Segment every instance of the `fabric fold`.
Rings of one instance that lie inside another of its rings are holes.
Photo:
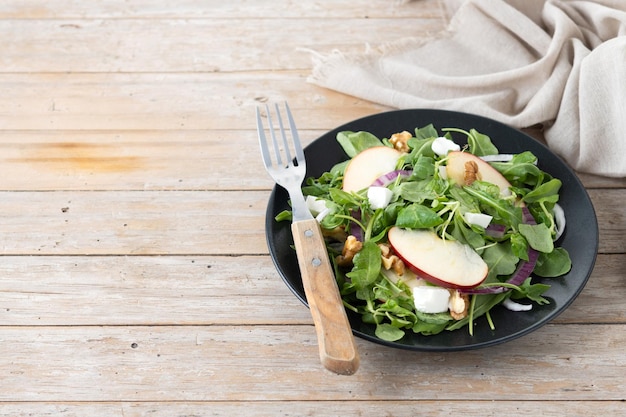
[[[345,55],[335,52],[327,56],[316,55],[314,68],[309,80],[318,85],[396,108],[435,108],[469,112],[492,118],[518,128],[544,124],[547,144],[577,171],[615,177],[626,177],[626,139],[621,137],[625,124],[623,115],[626,108],[626,2],[614,0],[466,0],[460,4],[445,32],[429,40],[409,38],[355,55]]]

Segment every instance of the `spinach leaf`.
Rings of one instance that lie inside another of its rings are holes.
[[[474,129],[470,129],[468,137],[468,143],[470,152],[477,156],[494,155],[499,153],[498,149],[492,144],[490,137],[486,135],[481,133]]]
[[[533,272],[537,275],[543,277],[557,277],[565,274],[571,270],[571,260],[568,252],[563,248],[559,247],[554,249],[550,254],[540,252],[535,268]]]
[[[554,249],[554,246],[550,229],[543,223],[540,223],[535,225],[529,224],[521,224],[518,226],[520,234],[526,238],[530,247],[540,252],[549,253]]]
[[[512,253],[510,242],[504,242],[499,244],[491,246],[485,249],[482,256],[489,268],[489,277],[494,278],[498,275],[511,275],[515,270],[520,259]]]
[[[371,133],[363,131],[356,132],[348,131],[344,131],[338,133],[336,138],[346,154],[351,158],[366,149],[376,146],[384,146],[382,141]]]
[[[399,328],[395,327],[388,323],[382,323],[376,325],[375,331],[375,335],[379,338],[383,340],[392,342],[400,339],[405,336],[405,331]]]
[[[443,223],[443,219],[433,210],[421,204],[411,204],[400,210],[400,211],[396,220],[396,226],[402,228],[417,229],[421,229],[433,227]]]

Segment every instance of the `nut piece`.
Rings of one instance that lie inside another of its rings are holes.
[[[406,130],[402,132],[396,133],[390,137],[389,142],[393,145],[395,149],[401,152],[409,152],[408,140],[412,138],[412,134]]]
[[[469,298],[468,294],[461,293],[457,290],[450,290],[449,311],[452,318],[456,320],[460,320],[466,317],[468,313],[469,303]]]
[[[386,244],[379,244],[381,251],[381,255],[382,263],[383,267],[387,270],[393,269],[394,272],[399,276],[403,276],[405,271],[405,265],[403,261],[396,255],[392,253],[390,246]]]
[[[336,261],[339,266],[349,266],[353,263],[353,259],[356,254],[362,249],[363,244],[353,235],[349,235],[346,240],[343,247],[341,255],[337,256]]]
[[[475,180],[480,179],[478,175],[478,166],[476,162],[474,161],[467,161],[464,165],[464,181],[467,186],[471,185]]]
[[[347,234],[343,226],[338,226],[333,229],[329,230],[325,229],[322,228],[322,235],[329,238],[333,239],[339,242],[344,242],[347,238]]]

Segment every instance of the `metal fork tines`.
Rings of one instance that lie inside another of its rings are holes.
[[[281,140],[277,139],[277,134],[269,105],[265,105],[267,122],[271,143],[267,140],[261,114],[258,107],[256,111],[258,136],[264,164],[266,169],[275,182],[287,190],[291,198],[294,221],[303,220],[312,218],[302,195],[301,186],[306,174],[306,164],[303,150],[293,117],[287,103],[285,103],[285,107],[290,135],[288,135],[282,119],[279,105],[275,103],[275,112]],[[295,160],[292,156],[292,151],[295,155]],[[291,142],[288,137],[291,136]]]

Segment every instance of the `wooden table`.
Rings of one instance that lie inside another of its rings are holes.
[[[464,415],[489,416],[617,416],[626,413],[626,218],[626,180],[580,175],[596,207],[601,233],[597,264],[585,291],[563,315],[534,333],[504,345],[462,353],[419,353],[390,349],[357,338],[362,365],[354,376],[337,376],[320,367],[310,313],[282,283],[267,252],[263,217],[272,184],[261,165],[253,116],[258,102],[288,99],[307,144],[335,125],[389,109],[306,83],[312,66],[310,54],[300,49],[362,51],[367,43],[393,41],[409,34],[431,34],[447,24],[440,1],[353,0],[347,1],[225,0],[5,0],[0,3],[0,243],[0,416],[239,416]]]

